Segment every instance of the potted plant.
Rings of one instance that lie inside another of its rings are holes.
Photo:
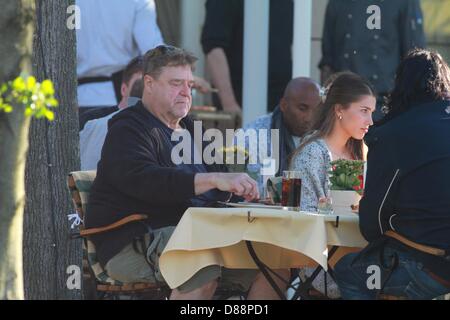
[[[347,160],[342,159],[331,162],[330,179],[330,193],[334,213],[341,214],[349,213],[357,207],[361,198],[363,191],[364,183],[363,179],[364,161],[358,160]]]

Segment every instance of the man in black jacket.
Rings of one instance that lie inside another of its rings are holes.
[[[169,46],[159,46],[146,53],[144,60],[144,90],[141,102],[119,113],[110,120],[108,131],[92,190],[86,217],[86,227],[91,228],[110,224],[135,213],[148,214],[148,223],[153,230],[151,240],[144,225],[135,223],[92,237],[100,263],[104,266],[110,277],[123,282],[165,282],[159,270],[158,259],[176,225],[187,208],[191,206],[205,206],[217,200],[227,200],[234,194],[250,200],[259,197],[256,182],[247,175],[238,173],[227,173],[222,165],[192,164],[196,153],[201,157],[204,146],[196,145],[193,138],[194,125],[187,115],[192,103],[191,90],[194,83],[192,71],[196,58],[182,49]],[[251,287],[248,298],[276,298],[275,293],[264,279],[253,270],[229,270],[215,265],[201,270],[184,284],[172,291],[171,299],[207,299],[213,296],[219,278],[227,284],[238,285],[243,291]],[[191,134],[192,148],[187,163],[176,165],[172,156],[172,149],[177,142],[172,141],[172,134],[184,128]],[[135,237],[144,237],[145,244],[148,248],[145,254],[136,252],[132,244]]]

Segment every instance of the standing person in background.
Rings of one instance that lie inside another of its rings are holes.
[[[80,114],[90,108],[117,105],[121,99],[120,86],[122,80],[121,72],[131,59],[146,52],[150,49],[163,43],[161,33],[156,21],[156,12],[154,0],[76,0],[81,12],[81,28],[76,31],[77,46],[78,103],[80,107]]]
[[[214,103],[221,106],[225,111],[241,113],[242,103],[243,42],[244,10],[244,0],[206,0],[206,17],[202,32],[201,41],[212,83],[218,90],[219,101],[215,95]],[[269,70],[267,106],[271,112],[283,95],[284,90],[292,75],[292,57],[291,50],[293,35],[293,0],[271,0],[270,6],[269,55]]]
[[[414,47],[425,47],[425,38],[423,28],[423,18],[419,0],[410,0],[406,1],[400,0],[379,1],[367,0],[330,0],[327,6],[324,25],[322,44],[322,58],[319,65],[321,72],[322,83],[324,83],[332,73],[348,70],[358,74],[369,80],[375,89],[378,97],[377,109],[374,115],[374,121],[379,120],[383,115],[381,108],[384,98],[393,89],[395,72],[402,58]]]

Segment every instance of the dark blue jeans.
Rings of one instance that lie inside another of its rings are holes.
[[[354,253],[344,256],[336,265],[334,270],[336,279],[338,285],[343,299],[362,299],[367,300],[376,299],[380,288],[386,279],[386,282],[383,288],[383,294],[412,299],[432,299],[444,294],[450,292],[450,288],[447,288],[432,278],[420,262],[415,261],[410,253],[396,249],[388,244],[385,245],[383,255],[383,262],[381,262],[380,255],[380,250],[376,249],[363,255],[354,261],[358,253]],[[398,265],[387,278],[388,272],[381,264],[388,265],[391,263],[394,253],[398,258]]]

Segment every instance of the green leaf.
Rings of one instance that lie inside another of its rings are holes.
[[[41,118],[45,116],[46,109],[44,108],[40,108],[36,110],[35,114],[36,118]]]
[[[27,88],[28,90],[32,90],[34,89],[36,85],[36,81],[35,77],[31,76],[30,75],[27,79]]]
[[[330,177],[331,189],[336,190],[354,190],[354,187],[360,185],[360,181],[358,177],[363,174],[363,170],[364,162],[359,160],[355,161],[342,159],[331,162],[331,166],[332,170],[329,171]]]
[[[25,111],[25,116],[29,116],[33,115],[33,110],[30,108],[26,108]]]
[[[6,113],[9,113],[13,111],[13,107],[11,105],[7,104],[1,104],[0,106],[0,110],[2,110]]]
[[[49,121],[53,121],[54,119],[54,113],[51,111],[47,109],[45,112],[45,116]]]
[[[49,106],[53,107],[57,107],[59,105],[58,101],[54,98],[51,98],[47,100],[46,104]]]
[[[54,95],[54,88],[52,82],[49,80],[44,80],[41,84],[41,90],[44,95],[50,96]]]
[[[5,83],[3,83],[0,87],[0,94],[2,94],[6,92],[8,88],[7,84]]]
[[[24,79],[21,77],[17,77],[13,82],[12,86],[13,90],[21,92],[21,91],[25,90],[26,86],[25,85]]]

